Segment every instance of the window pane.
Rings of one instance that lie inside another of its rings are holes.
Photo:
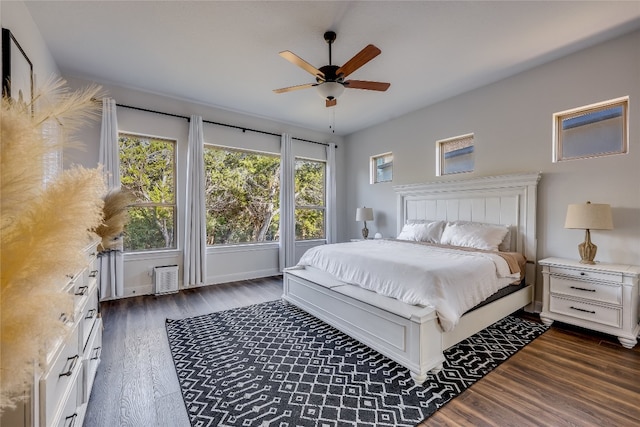
[[[295,220],[296,240],[324,239],[325,235],[324,230],[325,230],[324,209],[296,208],[295,213]]]
[[[125,229],[124,238],[124,250],[128,251],[175,248],[174,239],[175,207],[131,207],[129,210],[130,220]]]
[[[296,159],[295,166],[295,182],[296,206],[325,206],[325,163],[316,161]]]
[[[554,136],[554,155],[553,162],[558,161],[601,156],[605,155],[627,153],[627,98],[624,98],[620,101],[614,100],[569,111],[554,114],[554,125],[556,129]]]
[[[466,172],[470,172],[474,170],[474,139],[473,134],[452,138],[447,140],[439,141],[440,149],[441,174],[452,174]]]
[[[371,183],[391,182],[393,178],[393,153],[388,153],[377,156],[373,156],[371,159],[371,166],[370,166],[372,170],[371,175]]]
[[[175,213],[175,141],[166,139],[127,134],[121,133],[119,137],[120,154],[120,176],[122,188],[131,191],[136,199],[133,205],[129,210],[131,221],[125,226],[124,249],[128,251],[176,248],[174,234],[176,217]]]
[[[204,152],[205,168],[205,205],[207,216],[207,245],[274,241],[278,240],[279,220],[278,214],[280,181],[279,182],[280,162],[279,156],[245,151],[227,150],[216,148],[206,148]]]

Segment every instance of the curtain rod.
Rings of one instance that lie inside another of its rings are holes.
[[[250,128],[234,125],[211,121],[202,119],[204,123],[206,123],[220,126],[238,129],[244,132],[248,131],[272,136],[281,137],[281,134],[274,133]],[[116,106],[141,111],[146,112],[184,119],[190,122],[190,117],[169,113],[148,109],[126,105],[117,103]],[[294,140],[327,146],[330,145],[327,143],[319,142],[302,138],[292,137],[293,141]]]

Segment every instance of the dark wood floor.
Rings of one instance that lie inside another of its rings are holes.
[[[640,345],[631,350],[624,349],[615,339],[565,326],[554,326],[549,331],[515,355],[432,416],[421,426],[636,426],[640,424]],[[189,425],[167,341],[164,323],[166,318],[183,318],[278,299],[283,291],[280,277],[204,287],[164,296],[144,296],[102,303],[104,329],[102,361],[99,367],[85,420],[85,426],[95,427],[144,426],[180,427]]]

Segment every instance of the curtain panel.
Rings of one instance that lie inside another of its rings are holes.
[[[288,267],[295,265],[295,192],[294,186],[295,160],[293,153],[292,140],[290,135],[282,133],[281,142],[280,190],[280,227],[279,246],[279,267],[281,272]]]
[[[190,125],[188,141],[186,202],[185,211],[185,241],[183,265],[183,286],[202,285],[206,284],[206,217],[204,181],[205,183],[203,121],[202,117],[193,115],[190,119]]]
[[[109,190],[115,190],[120,188],[120,170],[117,115],[116,110],[116,100],[109,98],[103,98],[102,118],[99,157],[99,162],[103,167],[104,178]],[[100,264],[100,299],[124,296],[122,245],[119,250],[106,251],[99,254]]]

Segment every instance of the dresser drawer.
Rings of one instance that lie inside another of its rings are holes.
[[[81,375],[78,373],[72,378],[73,384],[67,395],[63,397],[62,402],[64,405],[60,409],[56,415],[56,419],[49,425],[57,427],[80,427],[82,421],[79,419],[80,415],[78,411],[78,402],[79,392],[81,385]]]
[[[98,366],[101,360],[102,340],[102,322],[100,318],[97,318],[84,353],[83,368],[83,399],[82,403],[88,402]]]
[[[81,367],[81,359],[82,355],[78,352],[78,336],[79,330],[77,322],[72,331],[62,345],[61,349],[53,360],[40,380],[40,415],[41,425],[46,426],[52,425],[54,419],[65,403],[63,399],[69,394],[69,390],[74,386],[73,382],[77,380]]]
[[[577,297],[593,301],[619,305],[622,304],[622,289],[620,285],[591,282],[571,279],[566,277],[550,276],[550,292],[553,294],[560,294]]]
[[[551,274],[568,276],[589,280],[605,281],[619,283],[623,283],[623,273],[621,272],[609,271],[611,272],[588,270],[590,269],[576,269],[554,266],[550,266],[549,271]]]
[[[555,295],[550,295],[550,311],[556,313],[601,324],[618,328],[622,326],[622,308],[610,307],[587,303],[580,301]]]
[[[98,295],[96,287],[94,283],[93,286],[89,288],[90,292],[85,300],[86,304],[83,305],[79,320],[80,326],[78,345],[81,352],[84,352],[96,320],[98,316]]]

